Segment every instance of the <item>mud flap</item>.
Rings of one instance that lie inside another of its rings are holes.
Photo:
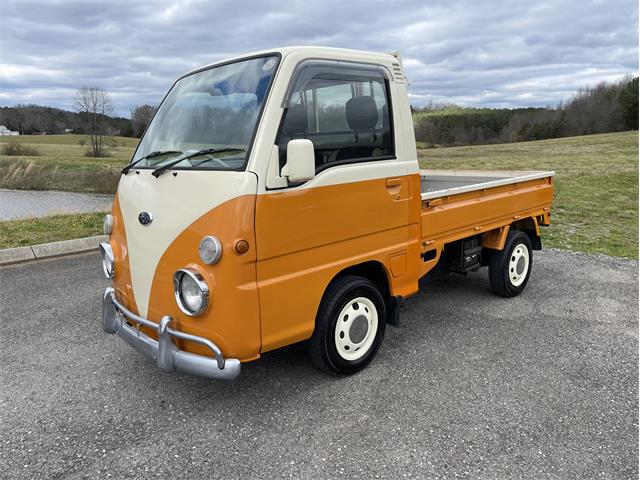
[[[402,299],[402,296],[389,296],[387,303],[387,324],[396,327],[400,327],[399,303]]]

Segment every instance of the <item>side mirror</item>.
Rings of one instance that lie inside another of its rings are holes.
[[[282,169],[281,174],[286,177],[290,181],[296,183],[308,181],[315,176],[315,159],[314,146],[312,141],[307,139],[296,139],[288,142],[287,147],[287,163]]]

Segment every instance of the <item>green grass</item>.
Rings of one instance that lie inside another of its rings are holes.
[[[627,132],[508,144],[440,148],[417,151],[422,168],[467,169],[543,170],[555,170],[555,197],[552,209],[552,225],[542,231],[544,246],[638,259],[638,131]]]
[[[61,215],[39,218],[0,222],[0,249],[18,247],[71,239],[93,236],[102,234],[102,221],[105,213],[86,213],[84,214]]]
[[[0,147],[8,143],[17,143],[37,150],[38,156],[21,156],[0,155],[0,188],[46,190],[61,190],[79,192],[106,193],[114,193],[120,175],[119,171],[130,159],[139,139],[123,137],[105,137],[105,143],[114,145],[106,147],[110,157],[92,158],[85,155],[88,148],[89,139],[82,135],[26,135],[13,137],[0,137]],[[86,141],[84,146],[79,143],[83,137]],[[0,148],[1,153],[5,148]]]

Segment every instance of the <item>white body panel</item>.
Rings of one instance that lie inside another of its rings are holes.
[[[397,70],[401,69],[398,59],[390,54],[321,47],[289,47],[277,50],[282,54],[282,59],[274,80],[264,112],[260,122],[249,160],[248,170],[256,173],[258,177],[258,194],[266,194],[282,191],[267,188],[268,168],[281,119],[284,110],[282,106],[292,77],[298,64],[306,60],[315,59],[338,60],[382,66],[388,71],[392,109],[396,160],[386,161],[373,161],[366,164],[337,165],[319,173],[314,179],[294,188],[301,189],[348,183],[358,181],[418,173],[418,167],[412,118],[407,99],[406,84],[402,75],[402,82]]]
[[[142,169],[138,175],[132,172],[121,178],[118,189],[118,198],[123,217],[127,238],[132,287],[135,294],[138,311],[141,316],[146,317],[152,283],[159,260],[178,235],[200,217],[221,204],[242,195],[256,193],[256,176],[249,172],[196,171],[179,171],[175,177],[170,171],[157,178],[151,175],[152,169]],[[138,215],[144,211],[150,213],[154,220],[148,225],[142,225],[138,220]]]

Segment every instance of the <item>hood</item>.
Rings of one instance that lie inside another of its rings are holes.
[[[255,195],[257,190],[257,177],[251,172],[210,171],[169,171],[157,178],[151,175],[152,170],[145,169],[122,176],[118,189],[117,197],[126,236],[131,285],[138,313],[143,317],[147,317],[151,288],[160,258],[179,235],[197,220],[220,205],[242,195]],[[139,218],[142,212],[149,214],[150,222],[141,222]]]

